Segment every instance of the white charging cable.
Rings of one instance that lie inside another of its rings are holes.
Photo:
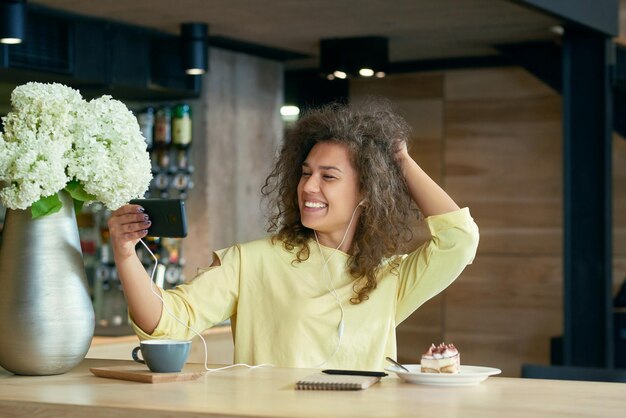
[[[204,367],[207,372],[213,372],[239,366],[242,366],[251,369],[262,367],[274,367],[270,364],[262,364],[253,366],[243,363],[239,363],[219,368],[210,369],[207,364],[208,360],[208,349],[206,341],[202,335],[192,327],[186,324],[170,311],[161,295],[155,290],[154,277],[158,264],[158,260],[154,254],[141,238],[140,241],[152,257],[155,263],[150,276],[150,288],[152,293],[160,300],[165,311],[174,319],[179,323],[191,331],[197,336],[199,337],[203,344],[204,352]]]

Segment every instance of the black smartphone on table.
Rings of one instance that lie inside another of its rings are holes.
[[[134,199],[128,203],[139,205],[143,207],[151,222],[147,236],[154,237],[163,237],[182,238],[187,236],[187,224],[185,202],[180,199],[171,199],[149,198],[147,199]]]

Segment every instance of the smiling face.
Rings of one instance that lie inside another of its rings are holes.
[[[345,234],[351,218],[361,199],[359,188],[358,173],[352,165],[348,149],[345,145],[328,141],[318,143],[312,148],[302,166],[302,174],[297,189],[299,206],[302,224],[306,227],[317,231],[320,243],[332,247],[338,246]],[[350,246],[358,220],[360,209],[357,210],[341,250],[346,251]]]

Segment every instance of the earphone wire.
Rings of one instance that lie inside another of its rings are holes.
[[[344,318],[345,316],[344,309],[335,289],[333,282],[333,278],[328,267],[330,260],[344,243],[353,221],[357,210],[361,203],[359,203],[353,211],[351,218],[345,231],[342,239],[338,246],[334,249],[328,258],[324,256],[317,234],[317,230],[313,230],[319,252],[324,262],[322,269],[322,277],[326,271],[328,274],[328,279],[326,287],[330,294],[333,295],[340,309],[340,319],[338,327],[338,338],[337,343],[333,352],[327,359],[315,367],[322,367],[336,355],[340,347],[344,329]]]
[[[246,367],[250,369],[253,369],[261,367],[273,367],[273,365],[265,363],[253,366],[243,363],[239,363],[212,369],[208,367],[208,349],[206,341],[202,335],[192,327],[186,324],[182,321],[174,314],[170,310],[162,297],[155,289],[154,277],[158,264],[158,260],[154,254],[141,238],[139,240],[150,254],[154,261],[154,265],[150,277],[150,290],[161,302],[164,309],[169,315],[179,323],[191,331],[197,336],[199,337],[203,344],[204,352],[204,368],[206,372],[213,372],[227,369],[240,366]]]

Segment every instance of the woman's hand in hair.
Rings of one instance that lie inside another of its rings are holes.
[[[404,175],[406,176],[406,164],[409,162],[414,162],[408,151],[407,143],[403,140],[397,140],[394,145],[394,156],[396,160],[400,166],[402,170]]]

